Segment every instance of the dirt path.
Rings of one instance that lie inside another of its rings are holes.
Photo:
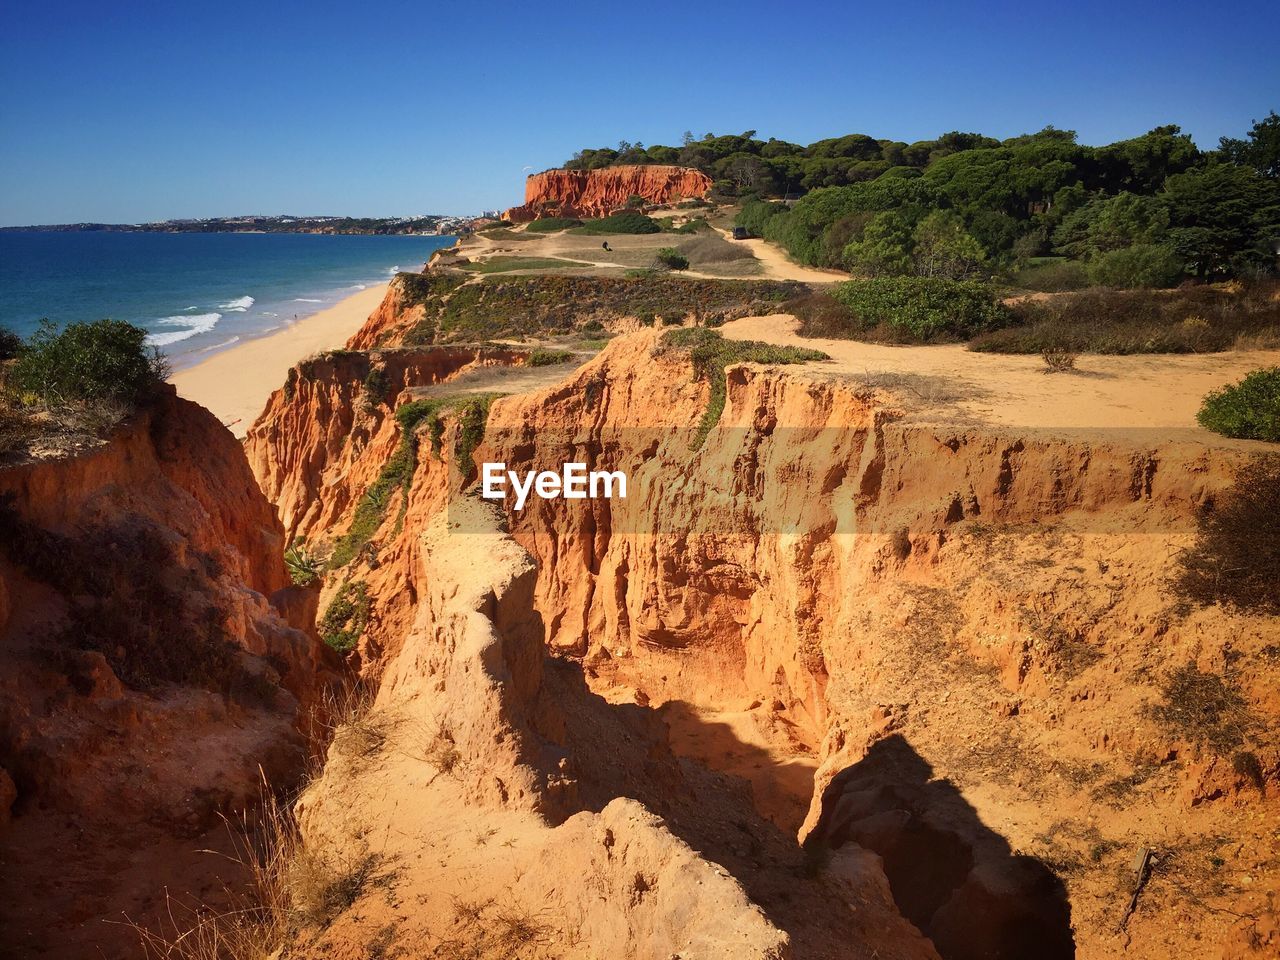
[[[744,245],[748,247],[764,269],[764,277],[768,279],[791,280],[812,283],[831,283],[850,279],[848,274],[839,271],[806,267],[792,262],[782,250],[762,239],[753,239],[732,241],[731,232],[724,230],[718,230],[722,235],[736,244]]]
[[[1224,444],[1249,443],[1225,440],[1200,428],[1194,419],[1204,395],[1258,368],[1280,364],[1280,351],[1236,351],[1200,355],[1081,356],[1075,373],[1046,374],[1041,357],[975,353],[960,345],[905,347],[836,340],[802,338],[795,331],[798,321],[791,315],[781,314],[733,320],[721,329],[726,338],[810,347],[827,352],[833,361],[806,368],[860,378],[901,395],[907,406],[943,410],[984,422],[1040,428],[1109,429],[1160,429],[1164,438],[1170,429],[1186,429],[1189,438]]]

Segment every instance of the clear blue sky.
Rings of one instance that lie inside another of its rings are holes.
[[[1004,137],[1053,125],[1078,130],[1083,143],[1106,143],[1175,122],[1208,147],[1280,106],[1280,5],[1274,1],[1208,5],[1190,2],[961,3],[578,3],[378,2],[338,4],[224,0],[204,4],[9,0],[0,6],[0,224],[270,213],[378,215],[470,212],[520,201],[524,171],[558,165],[580,146],[614,145],[619,139],[675,143],[683,131],[733,133],[749,130],[800,142],[852,132],[911,141],[957,129]]]

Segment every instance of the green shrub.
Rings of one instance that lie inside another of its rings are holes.
[[[977,281],[957,281],[933,277],[881,277],[863,281],[852,281],[837,285],[831,295],[850,310],[860,327],[866,331],[882,326],[911,342],[932,342],[967,338],[984,331],[995,329],[1009,322],[1008,312],[996,302],[991,287]]]
[[[384,366],[372,366],[363,381],[362,388],[363,402],[366,409],[371,409],[387,401],[387,392],[390,386]]]
[[[575,229],[576,233],[591,234],[649,234],[661,232],[661,226],[656,220],[635,211],[624,211],[600,219],[587,221]]]
[[[22,339],[16,333],[4,328],[0,328],[0,362],[16,358],[23,347]]]
[[[1133,246],[1110,251],[1100,255],[1089,264],[1088,273],[1094,282],[1101,285],[1125,289],[1142,288],[1161,288],[1173,286],[1183,274],[1183,262],[1170,247],[1158,244],[1139,244]]]
[[[335,594],[320,620],[319,631],[324,642],[337,652],[345,653],[354,649],[367,626],[371,608],[371,602],[366,584],[356,581],[348,581],[342,585]]]
[[[710,388],[708,405],[696,429],[689,448],[698,450],[722,414],[727,399],[726,366],[741,362],[783,365],[830,359],[827,354],[816,350],[751,341],[726,340],[721,334],[705,328],[693,327],[666,332],[660,342],[659,350],[687,352],[693,365],[695,378],[708,382]]]
[[[1196,542],[1181,558],[1182,571],[1176,583],[1179,593],[1199,604],[1225,603],[1248,610],[1280,614],[1280,455],[1268,455],[1251,460],[1238,471],[1230,489],[1209,503],[1197,518],[1198,534]]]
[[[784,204],[759,200],[749,200],[743,204],[734,222],[736,226],[740,226],[747,230],[748,234],[753,237],[760,237],[764,235],[765,225],[771,218],[781,213],[785,213],[788,209]]]
[[[1237,383],[1209,393],[1205,398],[1197,417],[1201,425],[1211,431],[1234,438],[1280,442],[1280,366],[1254,370]]]
[[[284,561],[291,580],[296,585],[305,587],[314,583],[319,579],[321,564],[300,540],[287,548],[284,555]]]
[[[532,351],[527,362],[528,366],[536,367],[560,364],[567,362],[572,359],[572,354],[567,351],[557,350],[539,347]]]
[[[1017,288],[1039,292],[1063,292],[1084,289],[1090,285],[1089,273],[1085,265],[1077,261],[1051,258],[1042,258],[1042,262],[1033,262],[1009,275],[1009,283]]]
[[[1009,304],[1013,325],[980,335],[970,343],[970,349],[983,352],[1039,354],[1050,347],[1080,353],[1125,354],[1210,352],[1231,348],[1240,338],[1255,339],[1261,346],[1273,341],[1280,331],[1280,315],[1275,297],[1280,285],[1268,282],[1248,285],[1237,292],[1201,286],[1167,292],[1095,289],[1040,299],[1020,299]]]
[[[540,233],[555,232],[582,225],[583,221],[574,218],[558,217],[548,217],[529,222],[525,228],[525,232]]]
[[[656,262],[672,270],[686,270],[689,266],[689,259],[674,248],[668,247],[664,247],[659,249],[656,253],[655,258]]]
[[[146,344],[146,332],[128,322],[105,319],[88,323],[72,323],[60,331],[52,322],[44,319],[21,353],[12,371],[10,381],[18,390],[31,393],[45,403],[112,401],[131,403],[139,401],[168,375],[168,364],[160,353]]]

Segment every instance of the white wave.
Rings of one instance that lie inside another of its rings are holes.
[[[219,305],[220,309],[222,309],[233,312],[245,312],[255,303],[255,298],[251,296],[243,296]]]
[[[388,268],[387,273],[390,276],[394,276],[400,272],[400,265],[395,265]]]
[[[262,311],[262,316],[273,317],[279,317],[279,313],[267,311]]]
[[[348,289],[362,290],[367,289],[367,285],[358,283],[352,285]]]
[[[324,301],[320,299],[304,298],[295,298],[295,302],[310,303],[323,303]]]
[[[184,309],[189,312],[190,311],[198,310],[200,308],[199,307],[195,305],[191,305]]]
[[[211,346],[202,349],[200,352],[208,352],[220,349],[234,344],[240,341],[240,336],[234,336],[229,339],[221,343]]]
[[[194,315],[179,315],[162,318],[156,321],[156,325],[181,328],[170,332],[160,332],[148,334],[146,341],[153,346],[167,346],[211,330],[223,316],[219,312]]]

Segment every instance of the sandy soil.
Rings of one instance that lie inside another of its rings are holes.
[[[762,275],[768,279],[791,280],[813,283],[831,283],[850,279],[849,275],[840,271],[807,267],[795,263],[779,248],[762,239],[749,239],[732,242],[748,247],[762,266]],[[732,238],[730,231],[719,231],[728,238]]]
[[[1047,374],[1041,357],[975,353],[960,345],[908,347],[800,337],[796,332],[796,317],[780,314],[747,318],[725,324],[721,331],[727,338],[803,346],[825,351],[833,361],[809,367],[861,378],[934,410],[986,422],[1037,428],[1130,429],[1187,429],[1189,438],[1231,444],[1197,426],[1195,415],[1205,394],[1260,367],[1280,364],[1280,351],[1237,351],[1201,355],[1081,356],[1073,373]]]
[[[282,384],[289,368],[302,359],[321,350],[341,348],[383,300],[387,287],[381,284],[359,292],[274,334],[249,341],[217,354],[192,367],[175,373],[171,378],[180,395],[201,404],[211,411],[238,437],[242,437],[262,409],[270,392]]]

